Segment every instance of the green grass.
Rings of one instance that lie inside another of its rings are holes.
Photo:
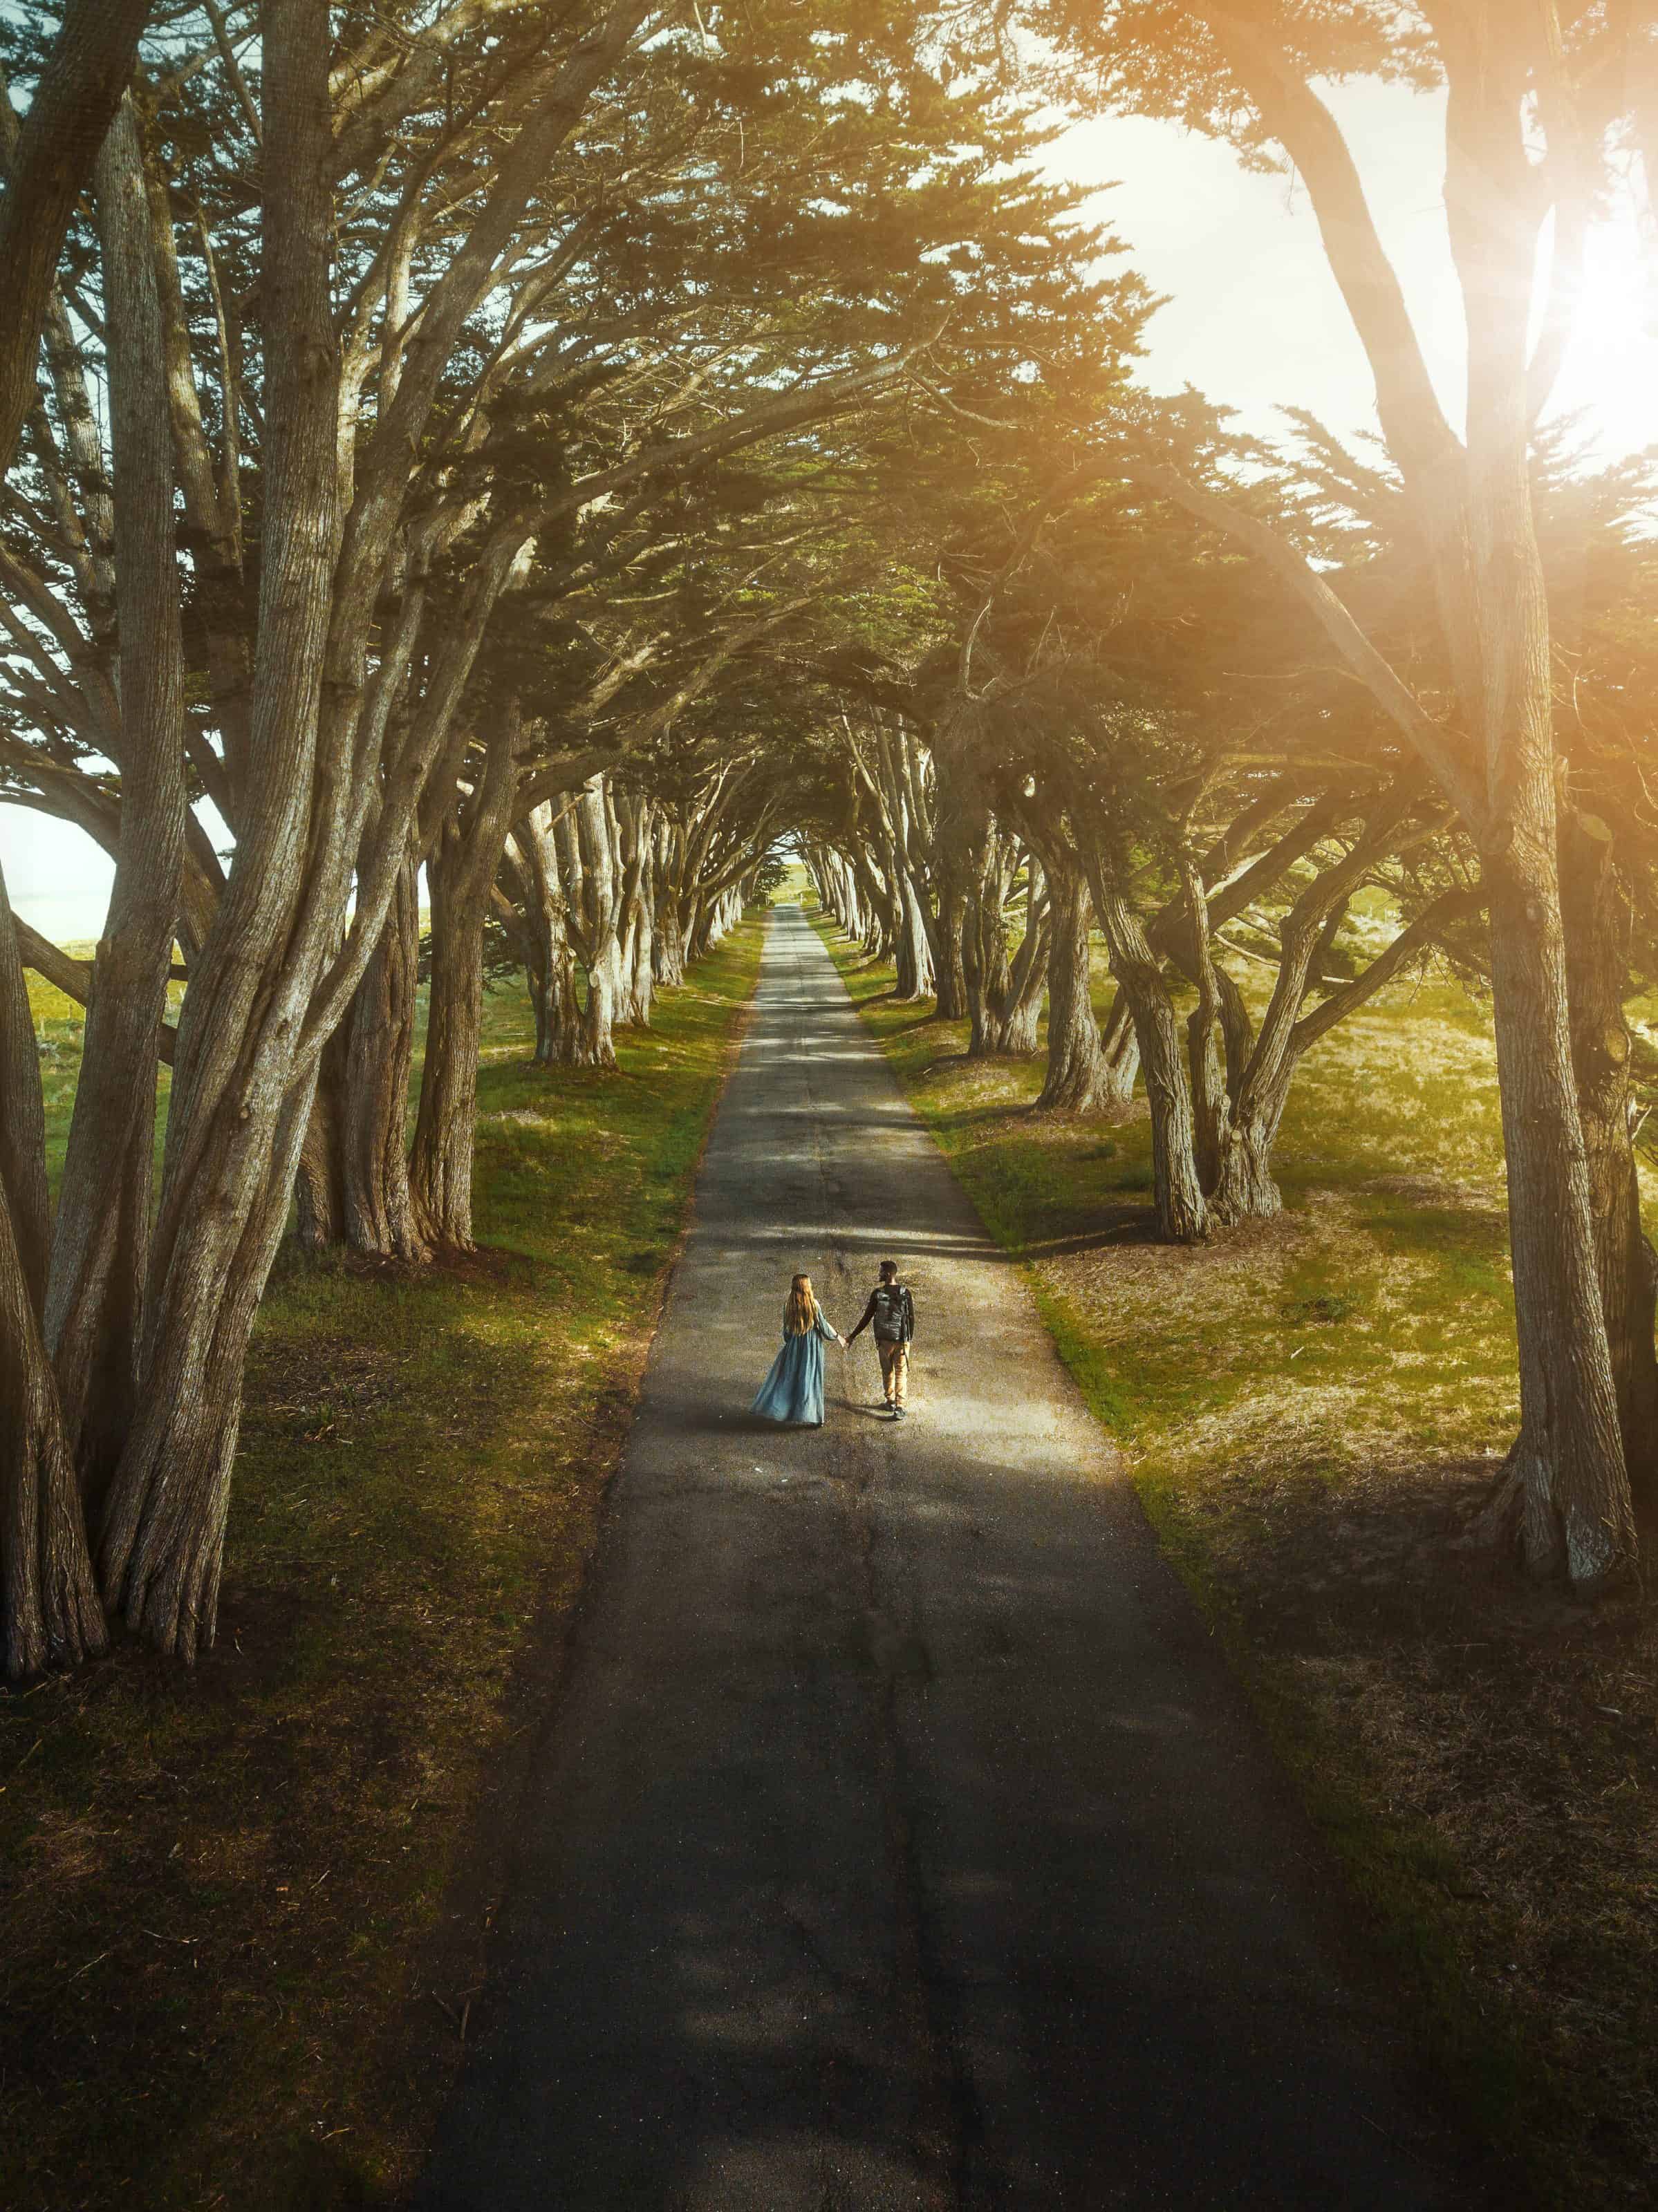
[[[1518,1407],[1494,1055],[1485,1013],[1452,984],[1399,984],[1317,1047],[1299,1073],[1277,1149],[1284,1215],[1182,1251],[1149,1242],[1149,1128],[1143,1111],[1120,1128],[1033,1115],[1041,1063],[966,1060],[966,1030],[890,1000],[891,971],[868,964],[818,919],[860,1010],[993,1236],[1023,1261],[1046,1323],[1094,1412],[1117,1440],[1159,1540],[1226,1644],[1282,1758],[1343,1863],[1374,1940],[1405,1988],[1448,2096],[1508,2155],[1515,2200],[1617,2205],[1658,2190],[1658,1845],[1646,1810],[1658,1785],[1658,1643],[1653,1608],[1637,1593],[1592,1609],[1532,1588],[1451,1540],[1489,1485],[1514,1432]]]
[[[517,991],[489,998],[479,1095],[477,1264],[418,1275],[280,1261],[255,1334],[228,1542],[219,1644],[191,1677],[128,1646],[105,1665],[0,1699],[0,2191],[9,2209],[285,2207],[375,2203],[406,2179],[457,2059],[491,1896],[489,1851],[476,1842],[485,1793],[509,1790],[531,1705],[546,1701],[670,1259],[685,1220],[693,1169],[758,964],[760,927],[749,921],[658,1006],[652,1031],[620,1037],[614,1073],[534,1070],[528,1006]],[[58,1159],[76,1036],[46,1069]],[[79,1025],[43,997],[35,1011],[53,1040]]]

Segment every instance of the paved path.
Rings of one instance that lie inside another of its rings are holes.
[[[1018,1273],[993,1248],[853,1012],[830,960],[797,908],[780,909],[768,941],[755,1016],[712,1133],[692,1236],[653,1354],[562,1702],[537,1765],[478,2044],[420,2201],[444,2211],[928,2212],[943,2207],[1442,2207],[1478,2201],[1441,2166],[1374,2009],[1342,1962],[1327,1878],[1237,1697],[1040,1326]],[[809,1268],[831,1320],[850,1328],[881,1255],[903,1261],[920,1314],[912,1418],[899,1430],[876,1415],[874,1349],[829,1350],[830,1408],[822,1431],[759,1430],[742,1412],[771,1359],[789,1272]]]

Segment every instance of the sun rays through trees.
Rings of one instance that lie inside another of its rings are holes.
[[[1447,1537],[1584,1601],[1634,1589],[1658,1514],[1658,1267],[1643,1217],[1658,977],[1658,443],[1621,459],[1558,404],[1598,237],[1612,217],[1657,258],[1658,14],[1653,7],[1341,0],[53,0],[0,13],[0,796],[6,823],[68,825],[102,854],[113,887],[96,945],[58,943],[0,878],[0,1638],[10,1683],[76,1673],[134,1640],[187,1666],[215,1645],[243,1458],[244,1382],[273,1269],[424,1285],[456,1306],[495,1256],[479,1135],[496,988],[524,991],[515,1090],[557,1124],[569,1098],[613,1085],[785,872],[906,1021],[939,1024],[960,1096],[1018,1108],[1058,1176],[1134,1131],[1132,1227],[1186,1284],[1252,1238],[1306,1234],[1309,1117],[1347,1041],[1454,991],[1489,1021],[1506,1259],[1481,1249],[1479,1298],[1505,1267],[1503,1454]],[[1052,142],[1086,123],[1176,126],[1304,198],[1327,319],[1362,355],[1375,420],[1356,432],[1290,407],[1263,423],[1150,370],[1159,300],[1098,200],[1062,180]],[[1448,356],[1377,216],[1345,102],[1382,90],[1436,120],[1422,175],[1465,348]],[[1410,1092],[1402,1058],[1393,1113],[1460,1120],[1453,1091]],[[1288,1352],[1260,1335],[1259,1392],[1288,1389]]]
[[[792,837],[844,920],[896,960],[898,992],[969,1019],[972,1053],[1028,1053],[1051,1000],[1045,1109],[1121,1114],[1141,1081],[1153,1116],[1160,1231],[1178,1242],[1277,1208],[1272,1147],[1301,1055],[1399,970],[1442,959],[1491,991],[1503,1067],[1525,1419],[1492,1528],[1587,1585],[1634,1555],[1632,1500],[1652,1462],[1651,1268],[1639,1229],[1625,994],[1646,936],[1641,678],[1651,577],[1639,465],[1585,471],[1561,428],[1538,429],[1570,323],[1572,260],[1604,167],[1643,143],[1653,64],[1643,25],[1462,28],[1333,4],[1297,17],[1038,6],[1016,61],[992,10],[952,29],[881,4],[680,20],[671,9],[411,8],[407,21],[276,0],[265,9],[163,10],[131,64],[125,18],[9,30],[10,210],[33,204],[36,124],[64,99],[84,124],[58,134],[74,178],[0,544],[7,795],[85,830],[115,862],[110,920],[90,970],[9,924],[3,957],[74,981],[89,1011],[76,1113],[50,1226],[41,1198],[26,1024],[12,1022],[8,1335],[21,1403],[7,1555],[14,1669],[101,1642],[78,1522],[111,1611],[186,1656],[210,1635],[247,1334],[296,1195],[302,1241],[417,1263],[471,1243],[470,1132],[485,936],[529,975],[543,1065],[599,1065],[710,939],[771,845]],[[1304,178],[1376,381],[1381,439],[1364,453],[1307,416],[1270,447],[1195,395],[1155,402],[1134,380],[1151,295],[1040,167],[1039,88],[1096,109],[1171,115]],[[1474,328],[1461,428],[1437,399],[1320,82],[1377,76],[1448,91],[1450,244]],[[417,976],[433,1006],[412,1152],[399,1124]],[[1100,1029],[1077,984],[1092,932],[1104,940],[1118,994]],[[174,1073],[159,1188],[150,1187],[158,1042]],[[1554,288],[1531,330],[1535,236],[1555,220]],[[1259,1016],[1240,993],[1242,967],[1274,979]],[[1359,957],[1355,901],[1387,915]]]

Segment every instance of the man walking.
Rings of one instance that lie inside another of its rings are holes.
[[[880,1264],[878,1285],[871,1293],[862,1317],[846,1340],[849,1347],[866,1327],[872,1327],[881,1371],[885,1402],[895,1421],[905,1418],[908,1375],[908,1347],[914,1333],[914,1308],[910,1290],[899,1282],[898,1263],[889,1260]]]

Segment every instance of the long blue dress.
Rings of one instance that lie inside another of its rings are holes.
[[[784,1334],[781,1348],[751,1408],[754,1413],[780,1423],[821,1425],[824,1419],[824,1341],[841,1340],[820,1311],[813,1330],[803,1334]]]

